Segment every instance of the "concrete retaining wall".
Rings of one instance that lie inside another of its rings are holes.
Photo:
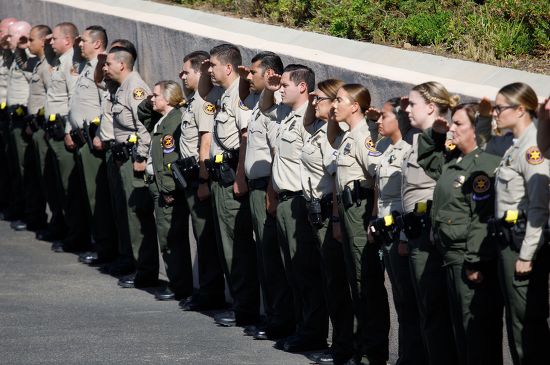
[[[431,80],[440,81],[451,91],[469,99],[485,96],[493,99],[499,88],[511,82],[522,81],[531,85],[537,92],[541,100],[550,95],[550,76],[463,61],[371,44],[342,39],[220,16],[168,5],[139,0],[1,0],[0,5],[1,18],[12,16],[26,20],[33,24],[47,24],[51,26],[63,21],[70,21],[76,24],[81,31],[87,26],[97,24],[104,26],[108,31],[110,39],[127,38],[137,45],[139,70],[146,81],[150,84],[162,79],[176,79],[181,66],[181,60],[185,54],[198,49],[208,50],[221,42],[230,42],[240,46],[245,64],[260,50],[271,50],[281,55],[285,63],[305,63],[314,69],[318,81],[331,77],[341,78],[345,81],[362,83],[370,89],[373,99],[373,105],[378,105],[391,97],[407,94],[412,85]]]

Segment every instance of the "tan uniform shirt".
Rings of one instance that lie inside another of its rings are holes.
[[[329,143],[327,137],[327,123],[323,121],[315,122],[321,125],[323,125],[307,138],[303,146],[301,156],[301,183],[304,196],[308,202],[313,198],[320,199],[324,196],[333,192],[333,176],[336,171],[336,158],[337,152]]]
[[[357,180],[361,181],[361,187],[374,188],[374,183],[375,169],[380,157],[381,153],[377,151],[369,131],[369,127],[366,122],[361,124],[349,131],[345,132],[338,150],[336,162],[337,166],[336,177],[336,184],[337,192],[341,193],[347,185],[353,188],[353,181]]]
[[[378,216],[383,217],[391,214],[392,211],[403,212],[401,193],[402,173],[402,166],[405,156],[409,151],[412,146],[402,139],[395,144],[390,144],[381,156],[376,169],[376,182],[378,194]]]
[[[73,70],[73,61],[74,49],[72,48],[58,58],[57,63],[51,70],[51,80],[50,85],[47,90],[46,105],[46,115],[57,114],[64,116],[68,115],[69,109],[69,102],[74,90],[75,85],[79,75]]]
[[[51,78],[50,69],[50,65],[44,56],[34,67],[30,82],[30,86],[28,104],[28,110],[29,114],[36,114],[40,108],[45,107],[46,103],[46,93],[50,83]]]
[[[215,105],[210,103],[221,96],[219,88],[214,88],[207,97],[208,101],[204,100],[196,91],[188,96],[186,105],[181,109],[182,113],[182,117],[180,145],[180,154],[182,158],[195,157],[198,162],[199,158],[200,138],[199,134],[202,132],[212,132],[214,121]]]
[[[276,192],[289,191],[302,191],[300,168],[301,163],[300,158],[303,145],[309,136],[321,127],[321,123],[317,121],[305,127],[303,118],[309,103],[307,102],[293,112],[286,106],[282,104],[276,105],[266,114],[274,120],[280,121],[275,142],[274,154],[272,172],[273,187]]]
[[[272,158],[272,152],[278,129],[278,125],[277,121],[272,119],[260,112],[258,99],[260,94],[256,94],[255,97],[257,101],[252,111],[251,117],[248,123],[248,136],[246,149],[245,170],[246,176],[250,179],[256,179],[271,176]],[[280,94],[276,92],[276,100],[280,102]]]
[[[415,134],[413,138],[413,142],[412,146],[406,154],[405,154],[402,167],[402,181],[401,188],[403,204],[403,211],[407,213],[414,212],[415,204],[419,202],[426,202],[432,199],[436,181],[427,176],[423,168],[417,163],[418,155],[418,140],[419,134]]]
[[[114,131],[115,138],[117,142],[127,142],[129,136],[135,133],[138,138],[138,143],[137,152],[139,156],[147,157],[148,155],[151,138],[149,133],[143,124],[139,121],[137,113],[139,104],[151,93],[150,89],[137,72],[133,71],[127,77],[119,87],[116,92],[113,103],[112,108]]]
[[[532,260],[535,256],[541,242],[542,229],[547,222],[549,214],[548,205],[550,194],[549,190],[550,164],[549,160],[545,159],[537,145],[536,135],[537,131],[537,122],[533,122],[514,143],[505,154],[497,170],[495,186],[496,190],[495,211],[496,218],[503,218],[507,210],[516,210],[525,214],[527,218],[526,234],[521,248],[519,257],[524,260]]]
[[[113,121],[112,110],[112,100],[114,99],[114,95],[106,91],[103,96],[102,104],[102,113],[99,127],[97,131],[97,136],[104,142],[108,141],[115,140]]]
[[[15,60],[11,65],[8,76],[7,95],[7,106],[22,105],[27,105],[29,96],[30,84],[32,73],[32,68],[30,71],[21,69],[21,68]],[[27,62],[31,62],[30,58]]]
[[[92,120],[101,116],[101,103],[104,91],[98,88],[94,80],[94,76],[95,70],[98,60],[94,59],[95,60],[88,61],[79,75],[70,101],[69,122],[68,130],[82,128],[85,120],[89,125]]]
[[[214,118],[213,135],[210,153],[212,158],[217,154],[225,152],[220,143],[230,150],[238,149],[240,145],[240,132],[248,127],[248,122],[252,113],[253,103],[249,97],[244,102],[240,100],[239,91],[239,84],[240,80],[238,77],[227,90],[225,90],[217,102]]]

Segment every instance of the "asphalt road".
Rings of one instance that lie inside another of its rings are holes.
[[[50,249],[50,243],[35,240],[33,233],[12,231],[7,222],[0,221],[0,364],[170,364],[214,365],[219,364],[286,364],[290,365],[311,364],[306,354],[292,354],[274,349],[271,341],[257,341],[242,335],[242,328],[222,328],[215,325],[212,319],[214,312],[204,313],[182,312],[176,301],[160,302],[155,300],[151,291],[119,288],[116,278],[101,273],[95,268],[78,263],[77,255],[66,253],[53,253]],[[392,329],[390,335],[390,361],[393,365],[397,357],[397,327],[395,313],[392,306]],[[511,364],[506,348],[507,364]]]

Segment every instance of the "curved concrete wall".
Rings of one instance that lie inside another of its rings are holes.
[[[304,63],[315,69],[317,80],[335,77],[350,82],[363,83],[371,92],[374,105],[379,105],[388,98],[407,94],[412,85],[429,80],[440,81],[451,91],[469,99],[485,96],[493,98],[499,88],[511,82],[522,81],[531,85],[537,92],[541,100],[550,95],[550,76],[463,61],[371,44],[347,40],[215,15],[178,7],[140,0],[1,0],[0,5],[1,17],[14,16],[28,21],[33,24],[43,23],[52,26],[62,21],[73,21],[81,30],[90,25],[99,24],[107,28],[110,39],[126,38],[134,42],[138,48],[139,68],[145,80],[150,84],[162,79],[176,79],[184,55],[196,49],[208,50],[221,42],[230,42],[240,46],[245,64],[260,50],[271,50],[281,55],[285,63]]]

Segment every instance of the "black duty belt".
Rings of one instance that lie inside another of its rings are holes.
[[[269,175],[265,177],[254,179],[249,179],[248,181],[248,185],[250,190],[266,190],[268,185],[271,178]]]
[[[303,191],[288,191],[284,190],[279,193],[278,194],[278,199],[280,202],[288,200],[295,197],[302,196],[303,196]]]

